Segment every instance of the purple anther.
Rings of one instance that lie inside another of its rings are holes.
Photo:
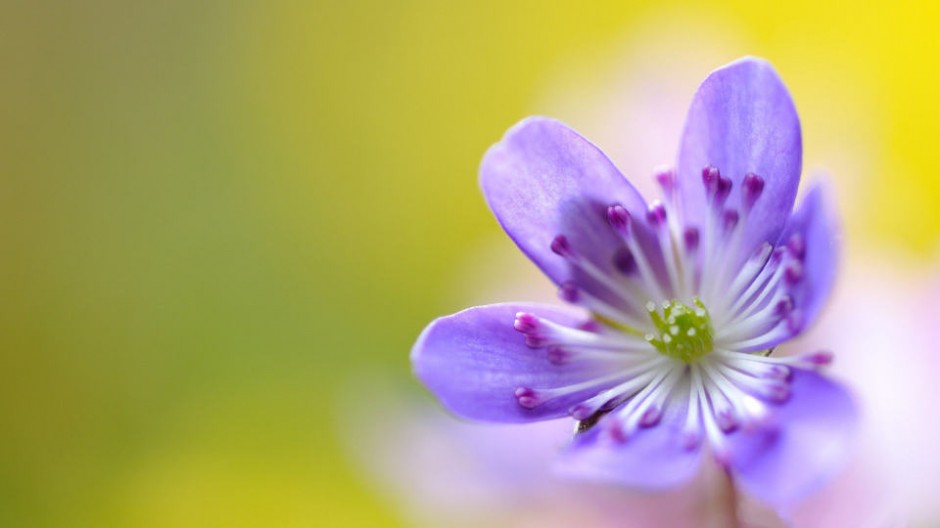
[[[820,351],[803,356],[804,360],[809,363],[816,366],[825,366],[831,364],[834,358],[833,353],[829,351]]]
[[[765,372],[763,373],[763,377],[765,378],[781,380],[786,380],[790,378],[791,374],[791,370],[787,366],[783,365],[769,365]]]
[[[717,412],[715,416],[717,424],[723,432],[728,433],[736,429],[739,424],[738,421],[733,413],[730,409],[722,409],[721,411]]]
[[[657,182],[660,186],[663,192],[664,196],[671,198],[675,189],[676,183],[676,176],[674,170],[670,168],[663,168],[656,171],[655,176],[654,176]]]
[[[565,301],[573,304],[578,302],[579,298],[579,290],[574,284],[570,282],[563,283],[560,288],[558,293],[560,298]]]
[[[737,225],[739,221],[740,217],[739,213],[733,209],[726,209],[723,213],[722,218],[722,222],[723,228],[725,232],[729,232],[733,230]]]
[[[525,343],[528,347],[536,349],[541,348],[547,345],[549,341],[548,337],[537,333],[533,332],[525,334]]]
[[[794,303],[792,297],[786,294],[781,300],[777,302],[774,312],[778,317],[783,318],[787,317],[794,309]]]
[[[702,170],[702,179],[705,189],[706,195],[709,199],[713,197],[718,187],[718,184],[721,177],[718,168],[707,164]]]
[[[619,272],[625,275],[631,275],[636,271],[637,267],[636,259],[631,251],[627,248],[623,247],[616,252],[614,258],[614,266]]]
[[[554,365],[563,365],[568,363],[572,356],[571,352],[557,346],[550,346],[547,351],[547,357],[549,362]]]
[[[719,207],[723,205],[730,194],[733,186],[732,179],[719,176],[715,193],[715,202]]]
[[[536,391],[530,388],[524,387],[520,387],[515,390],[514,394],[519,405],[527,409],[533,409],[542,403],[541,399]]]
[[[702,439],[701,435],[698,431],[686,430],[681,433],[680,441],[683,448],[688,451],[691,451],[697,448],[700,444]]]
[[[804,317],[801,310],[795,308],[786,319],[786,323],[788,331],[792,333],[796,333],[802,330],[804,325]]]
[[[576,326],[578,329],[586,331],[596,333],[602,330],[600,323],[593,319],[589,319]]]
[[[779,403],[786,401],[790,396],[790,388],[788,384],[783,382],[770,382],[766,386],[765,396],[772,401]]]
[[[518,312],[515,317],[514,325],[513,326],[516,331],[526,334],[536,331],[540,326],[538,318],[530,313],[522,312]]]
[[[639,421],[640,426],[649,427],[658,424],[662,416],[662,410],[660,406],[654,404],[646,409]]]
[[[623,236],[629,235],[632,218],[630,214],[623,206],[616,204],[608,207],[607,212],[607,219],[612,228]]]
[[[786,249],[781,247],[776,247],[771,254],[769,261],[769,265],[775,266],[781,263],[786,253]]]
[[[743,202],[745,210],[749,210],[760,196],[764,188],[765,181],[759,176],[753,173],[747,173],[744,178],[742,184]]]
[[[791,286],[796,284],[801,281],[804,275],[804,269],[802,265],[799,261],[793,261],[788,264],[784,272],[784,278],[787,284]]]
[[[647,213],[647,219],[648,223],[654,226],[658,226],[664,224],[666,217],[666,210],[663,204],[658,201],[654,201],[649,206]]]
[[[628,437],[627,433],[622,424],[619,420],[609,419],[604,421],[608,424],[606,428],[607,433],[610,439],[616,443],[623,443],[627,441]]]
[[[806,245],[805,240],[800,233],[793,233],[787,241],[787,247],[791,254],[797,259],[801,261],[805,259]]]
[[[700,232],[698,228],[692,227],[687,227],[683,233],[683,238],[686,249],[691,252],[695,251],[699,247],[700,241]]]
[[[572,407],[569,411],[569,415],[576,420],[581,421],[585,420],[589,418],[596,412],[595,408],[584,403],[580,403]]]
[[[551,250],[558,255],[568,259],[573,259],[575,256],[573,249],[572,249],[568,240],[564,235],[557,235],[551,243]]]

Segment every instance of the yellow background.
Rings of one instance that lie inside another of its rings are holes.
[[[466,301],[454,293],[454,275],[484,241],[501,236],[477,189],[476,172],[481,154],[515,121],[531,113],[554,113],[558,94],[604,81],[621,54],[664,57],[711,42],[725,55],[719,63],[691,64],[695,77],[743,54],[771,59],[789,86],[803,117],[807,161],[823,163],[832,151],[854,174],[834,174],[850,246],[898,253],[930,268],[940,233],[940,109],[937,5],[751,1],[709,5],[684,2],[338,2],[94,2],[5,2],[0,9],[0,468],[0,526],[393,526],[401,523],[395,504],[378,493],[344,446],[349,405],[369,405],[370,376],[410,385],[407,355],[414,338],[432,317],[461,308]],[[677,86],[691,96],[695,85]]]

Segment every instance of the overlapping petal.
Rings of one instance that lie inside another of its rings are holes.
[[[605,366],[583,361],[575,365],[555,365],[549,360],[547,348],[528,348],[522,335],[513,329],[514,318],[518,312],[533,313],[563,325],[574,326],[584,319],[578,312],[560,307],[534,304],[498,304],[471,308],[433,321],[423,332],[413,348],[411,358],[415,374],[451,412],[466,418],[498,422],[518,422],[556,418],[566,415],[569,408],[612,384],[600,384],[556,398],[530,409],[521,406],[515,396],[516,389],[523,387],[550,389],[569,386],[597,379]]]
[[[847,459],[857,420],[857,413],[851,396],[842,386],[812,371],[794,369],[789,402],[772,408],[772,413],[762,427],[750,430],[743,430],[729,436],[731,465],[740,483],[749,494],[778,507],[786,507],[816,490],[842,469]]]
[[[800,124],[793,102],[782,81],[768,62],[754,58],[745,58],[712,72],[698,89],[690,108],[681,141],[678,159],[678,188],[682,213],[686,222],[698,226],[704,225],[708,206],[701,174],[707,164],[715,167],[734,184],[725,206],[742,213],[742,183],[746,174],[753,173],[763,178],[764,188],[743,225],[744,232],[737,259],[738,264],[763,242],[772,243],[777,240],[793,207],[801,171],[802,153]]]

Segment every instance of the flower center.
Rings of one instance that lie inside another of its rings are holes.
[[[695,298],[691,307],[677,300],[663,302],[660,308],[653,302],[647,303],[647,311],[658,333],[645,335],[646,340],[662,354],[689,364],[712,352],[714,332],[709,314],[700,300]]]

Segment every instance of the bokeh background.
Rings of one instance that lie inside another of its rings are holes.
[[[940,58],[935,37],[940,18],[937,3],[735,2],[709,5],[682,1],[630,2],[264,2],[9,2],[0,5],[0,413],[0,526],[400,526],[410,522],[393,495],[377,483],[357,441],[411,426],[382,411],[388,387],[429,402],[410,377],[407,353],[423,325],[438,315],[506,295],[523,281],[518,260],[479,196],[475,173],[484,150],[514,122],[530,113],[562,117],[606,149],[629,177],[645,181],[655,164],[671,162],[683,113],[698,82],[713,68],[747,53],[769,58],[787,82],[803,119],[807,175],[826,170],[837,191],[846,231],[846,259],[891,258],[877,273],[922,277],[929,284],[940,239],[940,97]],[[845,332],[878,332],[878,316],[869,327],[845,326]]]

